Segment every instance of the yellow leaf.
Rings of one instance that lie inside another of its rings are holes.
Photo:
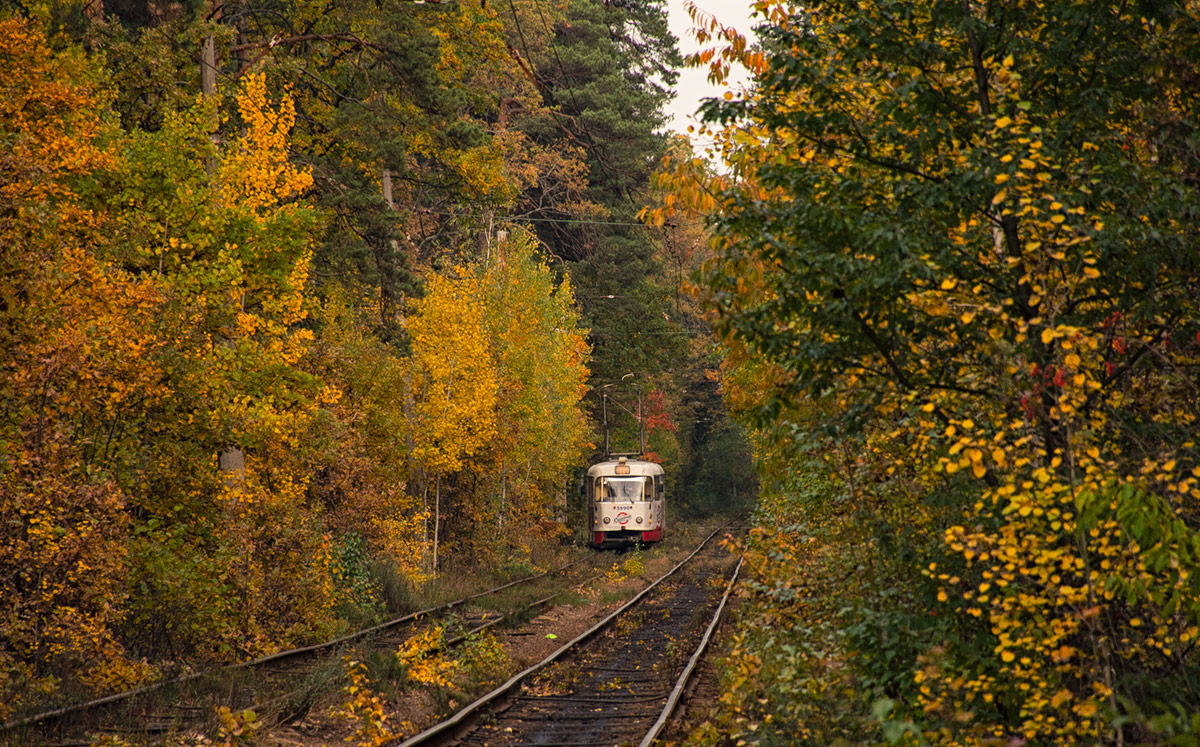
[[[996,120],[995,125],[998,128],[1005,128],[1009,126],[1012,122],[1011,118],[1005,116]]]
[[[957,280],[954,278],[947,278],[941,282],[941,286],[940,286],[942,290],[951,290],[955,288],[957,284]]]
[[[991,202],[992,205],[996,205],[1004,201],[1007,195],[1007,189],[1001,189],[993,198]]]
[[[1056,335],[1053,329],[1044,329],[1041,334],[1041,340],[1043,344],[1049,344],[1055,339]]]

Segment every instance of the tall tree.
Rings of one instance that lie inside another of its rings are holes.
[[[577,0],[568,4],[547,51],[537,58],[537,74],[555,116],[529,123],[536,138],[548,138],[564,131],[587,155],[589,199],[602,207],[605,213],[577,223],[567,211],[545,214],[551,220],[538,224],[539,235],[557,255],[572,262],[588,327],[592,330],[596,380],[613,382],[632,371],[644,376],[659,373],[683,350],[664,301],[671,291],[659,285],[653,240],[635,218],[648,198],[649,179],[670,141],[662,131],[665,121],[664,107],[671,96],[679,60],[676,41],[667,28],[664,4],[656,0],[617,3]]]

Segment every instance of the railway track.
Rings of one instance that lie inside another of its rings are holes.
[[[681,563],[625,604],[541,662],[529,668],[444,721],[400,743],[398,747],[431,747],[435,745],[593,747],[632,745],[649,747],[668,725],[717,626],[742,564],[712,553],[711,543],[719,528]],[[724,578],[724,583],[712,584],[714,577]]]
[[[533,575],[320,644],[291,650],[249,662],[163,682],[148,687],[41,714],[0,727],[0,744],[73,746],[93,744],[96,735],[109,734],[136,741],[185,732],[207,731],[217,706],[256,711],[261,728],[287,722],[306,713],[329,686],[343,675],[342,654],[352,652],[359,658],[367,651],[390,651],[416,633],[423,624],[447,625],[446,647],[457,645],[474,633],[496,625],[516,615],[547,606],[558,597],[601,576],[612,555],[593,553],[548,572]],[[502,615],[478,600],[548,577],[558,577],[554,592],[523,604],[517,609]],[[651,613],[649,620],[635,624],[627,615],[623,624],[644,626],[648,638],[663,634],[681,641],[673,646],[670,657],[679,658],[684,640],[667,621],[677,622],[688,616],[663,608]],[[688,573],[681,573],[687,564],[712,553],[714,537],[729,525],[712,532],[686,560],[634,598],[636,603],[658,587],[674,588]],[[546,664],[601,633],[603,628],[633,608],[627,604],[600,624],[522,675],[545,668]],[[691,592],[693,606],[700,604],[704,595],[699,593],[700,575]],[[664,687],[667,667],[657,664],[651,669]],[[608,689],[634,686],[618,677],[608,680]],[[475,708],[474,703],[453,718],[468,717]],[[506,712],[521,701],[517,700],[505,707]]]
[[[315,645],[288,650],[258,659],[164,681],[126,692],[37,714],[0,726],[0,744],[90,745],[87,734],[100,733],[149,736],[199,727],[209,720],[219,704],[234,710],[254,709],[267,723],[283,721],[307,709],[315,695],[310,683],[332,677],[341,660],[336,654],[357,647],[392,649],[415,633],[422,625],[442,624],[454,632],[445,645],[457,645],[473,633],[492,627],[511,616],[473,605],[486,597],[549,577],[563,576],[567,587],[523,605],[520,611],[538,609],[575,586],[596,577],[597,555],[590,554],[552,570],[524,577],[450,602],[425,609]]]

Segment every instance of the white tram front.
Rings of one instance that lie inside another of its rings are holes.
[[[663,469],[658,463],[620,458],[599,463],[588,469],[584,491],[587,500],[590,531],[589,544],[595,547],[613,547],[638,543],[656,542],[662,539],[665,527],[665,490]]]

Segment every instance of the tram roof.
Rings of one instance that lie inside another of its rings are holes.
[[[661,475],[665,472],[660,464],[653,462],[641,460],[628,459],[623,463],[628,466],[630,475]],[[621,462],[616,459],[596,463],[588,469],[587,476],[593,477],[617,474],[615,469]]]

